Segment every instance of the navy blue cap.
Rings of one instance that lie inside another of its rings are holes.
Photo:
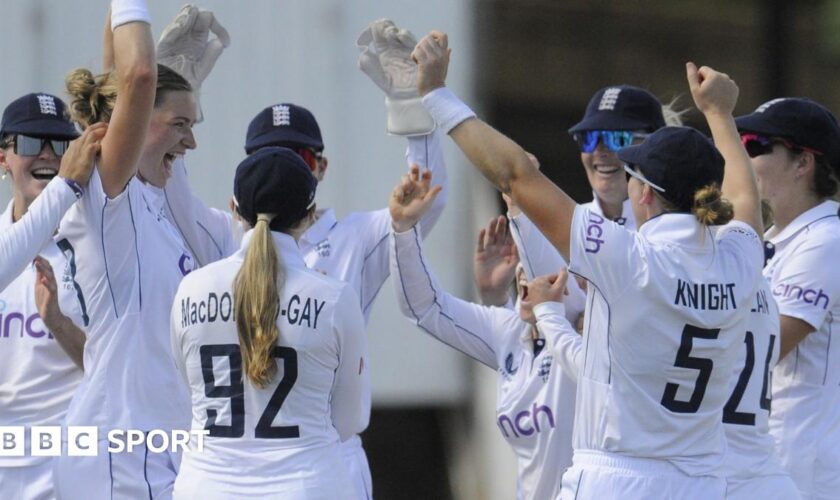
[[[584,117],[580,122],[568,130],[570,134],[583,131],[598,130],[645,131],[651,132],[665,126],[661,102],[647,90],[638,87],[627,85],[618,85],[604,88],[598,91],[588,103]]]
[[[78,132],[68,117],[65,103],[58,97],[44,93],[31,93],[17,99],[8,105],[4,110],[0,124],[0,135],[20,134],[53,139],[72,140],[79,136]]]
[[[266,147],[245,158],[236,169],[234,184],[234,194],[240,215],[253,227],[256,223],[258,214],[276,214],[270,225],[271,230],[281,231],[294,226],[304,217],[313,203],[317,185],[317,181],[304,161],[295,151],[281,147]]]
[[[641,144],[622,148],[617,153],[619,159],[628,164],[637,167],[644,177],[655,188],[660,188],[664,191],[657,190],[662,197],[673,204],[681,211],[690,212],[693,206],[695,191],[710,184],[722,185],[725,161],[711,141],[697,130],[689,127],[664,127],[651,134]]]
[[[246,153],[250,154],[260,148],[267,146],[282,146],[286,147],[307,146],[320,150],[324,149],[320,128],[313,114],[305,108],[289,103],[282,103],[264,108],[250,123],[248,127],[245,146]]]
[[[831,166],[837,169],[840,165],[840,127],[835,117],[827,108],[816,102],[806,98],[778,98],[767,102],[758,107],[753,113],[735,119],[740,132],[750,132],[770,137],[781,137],[789,140],[796,145],[806,147],[823,153]]]

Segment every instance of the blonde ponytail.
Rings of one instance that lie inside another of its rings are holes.
[[[93,124],[101,122],[109,122],[116,102],[118,86],[116,73],[112,72],[94,76],[88,69],[77,69],[68,74],[65,80],[66,89],[70,99],[69,107],[71,119],[85,129]]]
[[[733,219],[734,214],[733,207],[730,202],[722,198],[722,194],[719,188],[716,184],[711,184],[697,190],[694,195],[694,203],[692,208],[692,212],[702,225],[708,226],[726,224]]]
[[[241,350],[244,373],[257,388],[265,388],[276,375],[277,367],[273,355],[273,351],[280,334],[277,322],[280,306],[280,295],[285,279],[285,271],[273,240],[269,226],[272,215],[259,214],[253,231],[252,238],[243,263],[234,280],[234,314]]]

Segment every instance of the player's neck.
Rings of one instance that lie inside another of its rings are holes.
[[[813,196],[790,196],[779,200],[772,204],[774,220],[774,224],[776,231],[784,230],[788,225],[800,215],[822,203],[824,199]]]
[[[619,218],[623,216],[623,200],[616,202],[611,202],[607,201],[602,198],[598,197],[598,203],[605,217],[610,220],[614,220]]]

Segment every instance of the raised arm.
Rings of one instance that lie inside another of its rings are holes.
[[[521,209],[526,213],[568,261],[571,223],[576,204],[572,199],[535,168],[524,150],[519,145],[476,117],[471,110],[444,86],[450,54],[446,34],[434,31],[422,39],[415,49],[413,55],[418,64],[418,89],[423,98],[424,104],[442,130],[450,135],[459,147],[488,180],[504,193],[509,194]]]
[[[106,23],[106,29],[112,28],[114,70],[117,76],[118,88],[116,101],[109,123],[108,131],[103,139],[99,172],[105,193],[110,197],[118,196],[135,174],[149,124],[154,103],[157,74],[154,53],[154,46],[150,28],[150,20],[145,0],[111,0],[110,23]]]
[[[0,290],[5,289],[24,269],[53,236],[67,210],[74,204],[81,193],[75,190],[87,185],[94,164],[94,160],[100,149],[100,142],[107,128],[107,124],[97,124],[84,131],[82,136],[70,142],[68,149],[62,157],[58,176],[52,179],[29,207],[24,215],[8,229],[0,233]]]
[[[568,271],[564,268],[556,274],[537,277],[528,284],[528,293],[521,307],[529,307],[533,309],[537,327],[541,334],[546,338],[549,348],[554,356],[555,360],[569,377],[576,381],[583,362],[582,339],[565,317],[565,311],[563,302],[568,279]]]
[[[733,204],[734,218],[750,225],[761,238],[763,234],[760,200],[756,181],[749,157],[743,146],[732,114],[738,97],[738,86],[726,75],[705,66],[698,68],[690,61],[686,66],[688,83],[697,108],[703,113],[711,130],[715,145],[725,159],[725,173],[721,189],[722,195]]]
[[[395,188],[389,204],[394,230],[391,247],[391,268],[397,297],[403,314],[427,333],[449,346],[494,369],[498,367],[498,354],[504,333],[510,330],[510,326],[519,324],[516,314],[511,310],[481,306],[461,300],[444,291],[437,282],[422,254],[421,239],[417,223],[433,201],[435,191],[429,189],[429,175],[424,179],[407,177]]]

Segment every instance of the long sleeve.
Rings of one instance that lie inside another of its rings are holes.
[[[207,206],[194,192],[189,183],[184,160],[182,158],[175,161],[172,168],[172,175],[164,187],[165,205],[167,215],[181,234],[188,247],[196,259],[199,266],[203,266],[232,254],[237,248],[241,235],[231,215],[224,211]]]
[[[555,359],[562,369],[572,380],[577,381],[579,371],[582,365],[582,338],[566,319],[563,303],[553,302],[546,302],[535,306],[534,311],[537,321],[537,329],[547,339],[548,345]]]
[[[482,306],[461,300],[442,290],[423,258],[419,232],[416,226],[412,230],[393,235],[391,266],[394,277],[394,284],[402,313],[425,332],[447,345],[494,369],[499,367],[499,353],[506,334],[517,330],[521,322],[516,312],[502,308]]]
[[[408,165],[416,164],[422,168],[428,168],[432,175],[432,185],[442,185],[442,190],[438,195],[433,204],[419,222],[423,238],[427,237],[436,223],[443,211],[448,197],[449,187],[447,175],[440,138],[440,133],[437,128],[434,132],[424,136],[408,137],[408,147],[406,153],[406,158]]]
[[[52,238],[63,216],[76,200],[73,190],[60,177],[54,177],[31,205],[23,217],[0,234],[0,289],[5,289],[24,269],[34,258],[48,241]]]
[[[340,345],[340,355],[331,402],[332,421],[342,441],[364,430],[368,426],[370,402],[363,399],[363,388],[369,385],[369,373],[365,359],[367,350],[364,319],[361,312],[358,299],[350,286],[345,286],[336,305],[333,327]]]
[[[527,217],[524,213],[513,217],[509,217],[511,234],[517,247],[526,275],[529,280],[539,276],[556,273],[567,264],[559,252]],[[569,279],[567,286],[569,294],[564,300],[566,317],[571,323],[576,323],[579,316],[585,311],[586,295],[574,279]]]

